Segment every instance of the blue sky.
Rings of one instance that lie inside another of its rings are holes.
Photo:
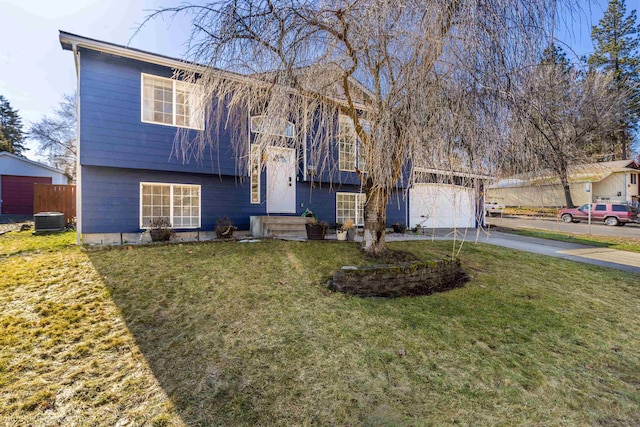
[[[177,57],[182,55],[189,30],[187,21],[156,20],[144,27],[138,34],[134,35],[140,24],[151,11],[161,6],[178,5],[181,1],[139,0],[0,0],[0,27],[3,31],[3,40],[0,44],[0,92],[21,115],[26,128],[46,114],[51,114],[66,93],[73,93],[77,84],[72,54],[61,49],[58,39],[58,29],[92,38],[130,46],[156,53]],[[606,7],[607,0],[599,0],[589,6],[585,5],[580,16],[562,24],[558,34],[578,55],[587,54],[593,50],[590,37],[591,25],[597,23]],[[25,153],[27,157],[37,160],[35,143],[28,143],[29,151]],[[637,0],[631,0],[626,2],[628,10],[636,8]]]

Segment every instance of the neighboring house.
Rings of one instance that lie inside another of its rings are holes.
[[[77,225],[85,243],[110,243],[135,240],[135,235],[148,228],[155,218],[168,216],[174,228],[188,238],[208,238],[218,218],[228,216],[239,229],[249,229],[251,216],[280,215],[299,216],[309,208],[319,219],[334,224],[352,218],[358,226],[364,225],[363,210],[365,199],[355,168],[359,165],[358,145],[355,138],[342,137],[353,130],[348,118],[339,117],[339,139],[335,144],[340,178],[331,180],[307,160],[308,141],[297,137],[296,124],[286,121],[265,124],[261,116],[247,117],[249,131],[256,135],[267,128],[281,132],[281,136],[292,140],[290,148],[270,147],[263,151],[251,144],[248,173],[240,174],[231,141],[231,130],[219,129],[215,135],[218,144],[203,153],[204,158],[185,161],[172,155],[177,127],[200,131],[205,125],[203,117],[188,102],[198,92],[194,86],[173,78],[174,72],[190,65],[182,61],[60,31],[60,41],[63,49],[74,52],[78,79],[79,125],[79,162],[77,174]],[[398,223],[412,226],[409,210],[411,199],[409,190],[399,186],[390,199],[387,214],[387,224]],[[473,227],[483,222],[476,214],[480,205],[475,199],[464,205],[472,220],[458,223]]]
[[[68,179],[62,171],[55,169],[51,167],[8,152],[0,152],[0,214],[11,214],[30,215],[34,214],[34,184],[68,184]]]
[[[640,183],[639,179],[640,169],[639,165],[632,160],[615,161],[577,165],[569,167],[569,179],[571,195],[574,205],[579,206],[586,203],[610,201],[637,204],[640,192]],[[507,206],[550,207],[562,207],[566,205],[563,189],[558,176],[547,170],[532,174],[524,174],[504,179],[490,186],[487,191],[487,198],[498,201]]]

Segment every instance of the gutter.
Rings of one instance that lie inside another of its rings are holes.
[[[487,180],[493,179],[494,177],[489,175],[479,174],[468,172],[456,171],[444,170],[440,169],[428,168],[416,167],[413,172],[422,173],[429,173],[448,176],[454,176],[466,178],[471,178]]]
[[[155,54],[132,48],[118,45],[84,37],[62,31],[60,31],[59,39],[63,49],[68,49],[69,45],[74,52],[79,48],[85,48],[105,53],[146,62],[165,66],[176,69],[180,69],[194,71],[203,70],[208,67],[201,65],[187,62],[161,55]]]

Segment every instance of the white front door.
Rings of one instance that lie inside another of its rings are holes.
[[[295,149],[290,148],[272,147],[268,147],[267,152],[268,156],[267,165],[267,213],[295,213],[296,209],[296,162]]]

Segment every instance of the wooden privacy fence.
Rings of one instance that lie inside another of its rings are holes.
[[[42,184],[34,184],[34,213],[45,212],[60,212],[65,214],[66,223],[75,222],[76,212],[76,185]]]

